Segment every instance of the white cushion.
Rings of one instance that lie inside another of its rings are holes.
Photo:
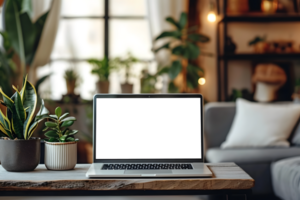
[[[250,147],[260,147],[275,146],[288,147],[289,143],[287,140],[290,135],[300,116],[300,106],[296,104],[289,103],[285,104],[277,104],[255,103],[247,101],[243,99],[238,99],[236,103],[236,112],[233,123],[228,134],[225,142],[220,146],[223,148]]]

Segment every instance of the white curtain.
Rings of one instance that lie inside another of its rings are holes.
[[[146,0],[147,2],[149,24],[150,30],[150,34],[153,41],[155,37],[157,37],[161,32],[175,29],[169,23],[165,21],[166,17],[170,16],[177,20],[179,19],[181,12],[187,12],[187,0]],[[168,66],[170,63],[170,53],[166,50],[162,50],[154,56],[158,65],[159,66]],[[163,82],[163,87],[162,92],[165,93],[167,92],[167,86],[168,78],[169,77],[165,76]],[[168,40],[162,40],[155,42],[154,49],[164,44]]]

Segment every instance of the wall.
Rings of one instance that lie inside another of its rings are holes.
[[[237,45],[236,53],[249,53],[253,52],[252,47],[248,46],[248,42],[256,36],[267,36],[267,40],[287,39],[295,41],[294,48],[300,52],[300,23],[291,23],[231,23],[228,27],[228,34]],[[217,79],[216,44],[216,31],[217,21],[213,23],[207,21],[206,17],[209,11],[209,0],[202,0],[200,7],[201,11],[200,17],[201,23],[201,32],[210,36],[212,41],[206,45],[205,51],[213,53],[215,57],[207,57],[201,58],[203,67],[205,71],[206,84],[201,87],[201,92],[208,101],[217,101]],[[228,66],[228,94],[231,94],[232,88],[239,89],[246,88],[251,90],[251,61],[230,61]],[[295,76],[296,78],[300,77],[300,62],[293,62],[294,66]]]

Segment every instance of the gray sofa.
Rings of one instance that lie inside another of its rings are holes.
[[[235,103],[227,103],[221,102],[219,103],[209,103],[205,105],[204,114],[204,134],[206,153],[206,161],[214,163],[223,162],[234,162],[247,172],[255,181],[255,185],[253,189],[253,194],[266,195],[273,195],[274,193],[272,182],[272,174],[277,173],[273,170],[276,165],[276,161],[287,158],[300,156],[300,146],[296,146],[300,143],[300,123],[297,124],[289,140],[292,145],[288,148],[251,148],[229,149],[221,149],[220,146],[225,139],[229,131],[235,115]],[[300,183],[300,178],[297,186],[299,191]],[[271,164],[273,168],[271,172]]]

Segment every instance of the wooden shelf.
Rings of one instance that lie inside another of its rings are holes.
[[[263,23],[270,22],[300,22],[300,15],[291,15],[283,14],[267,15],[257,14],[253,15],[249,14],[250,15],[232,15],[226,16],[220,21],[225,22],[259,22]]]
[[[224,60],[292,60],[300,60],[300,53],[295,53],[291,54],[229,54],[221,55],[217,58]]]

